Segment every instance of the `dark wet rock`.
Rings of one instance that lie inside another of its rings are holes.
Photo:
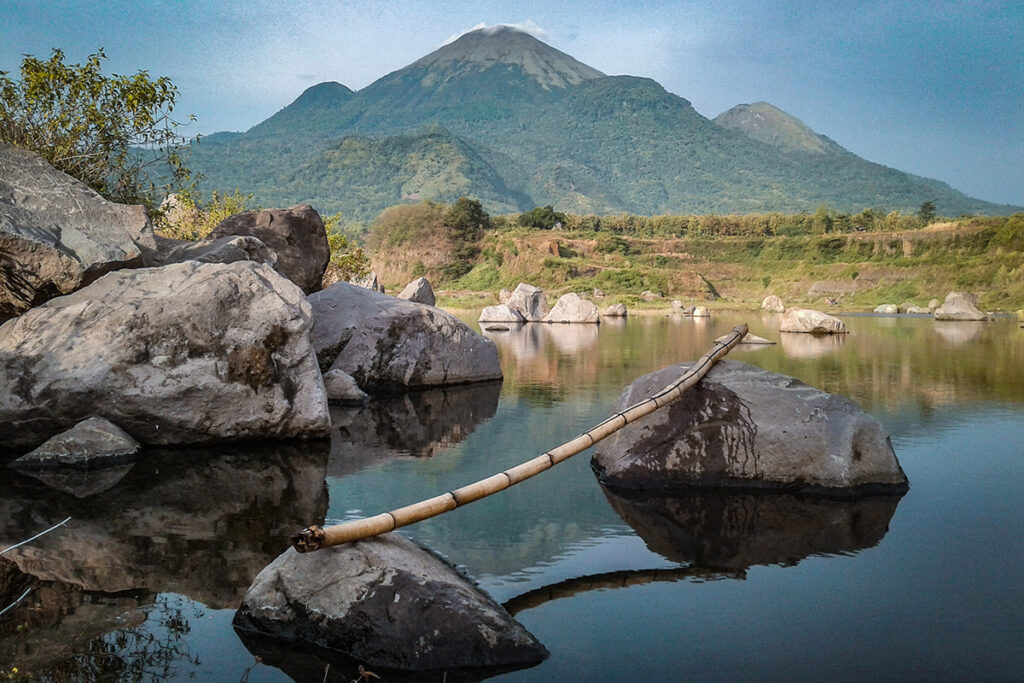
[[[71,516],[66,524],[27,545],[4,554],[22,572],[39,580],[71,585],[96,594],[117,595],[131,591],[148,594],[181,593],[216,609],[237,607],[255,575],[278,555],[298,528],[322,523],[328,505],[325,477],[328,452],[326,440],[298,445],[250,446],[212,450],[188,449],[147,449],[145,456],[107,490],[84,498],[54,490],[14,470],[0,480],[0,547],[5,548]]]
[[[851,553],[877,545],[885,535],[900,500],[900,496],[875,496],[841,500],[779,492],[734,492],[710,490],[692,490],[672,495],[603,490],[616,513],[637,532],[649,549],[671,561],[711,569],[743,570],[753,565],[792,565],[811,555]]]
[[[600,318],[596,305],[574,293],[568,293],[561,296],[554,306],[542,320],[549,323],[600,323]]]
[[[345,405],[363,405],[368,402],[370,396],[361,390],[353,378],[342,370],[334,369],[324,374],[324,383],[327,396],[329,401]]]
[[[723,360],[714,366],[701,382],[664,408],[629,425],[599,444],[591,462],[603,483],[623,489],[678,490],[693,486],[800,489],[846,495],[906,491],[908,481],[898,462],[884,427],[848,398],[820,391],[788,376],[773,373],[736,361]],[[654,394],[681,376],[693,364],[683,363],[641,377],[622,392],[615,408],[619,411]]]
[[[506,325],[496,324],[486,324],[482,329],[489,332],[506,332],[511,329]]]
[[[493,417],[497,409],[501,388],[501,382],[487,382],[461,386],[413,392],[399,396],[382,398],[359,408],[332,408],[331,458],[328,473],[334,477],[359,471],[372,464],[397,458],[419,458],[430,457],[459,443],[469,436],[477,426]]]
[[[783,332],[807,333],[816,335],[843,334],[848,332],[846,326],[840,319],[822,312],[810,309],[790,308],[783,315],[779,330]]]
[[[20,469],[50,469],[64,467],[80,469],[93,469],[122,464],[133,459],[141,445],[122,429],[102,417],[90,417],[64,432],[49,439],[36,449],[12,462],[11,466]]]
[[[435,306],[436,300],[433,290],[428,280],[424,277],[419,277],[409,283],[397,296],[402,299],[431,306]]]
[[[950,292],[941,306],[934,310],[934,319],[941,321],[986,321],[988,316],[977,308],[977,298],[971,294],[956,292]]]
[[[493,343],[450,314],[441,310],[377,293],[346,283],[338,283],[309,297],[313,310],[314,324],[311,338],[322,370],[340,369],[352,376],[363,390],[371,394],[393,393],[413,389],[500,379],[502,374],[497,352]]]
[[[17,315],[54,297],[75,291],[113,269],[142,266],[145,254],[155,251],[156,245],[153,230],[143,207],[122,205],[108,201],[79,181],[57,170],[36,154],[5,143],[0,143],[0,321]]]
[[[112,272],[73,294],[51,300],[0,327],[0,444],[12,448],[31,448],[92,415],[103,415],[144,444],[176,444],[262,438],[308,438],[328,435],[329,417],[323,383],[309,338],[312,311],[302,291],[267,266],[253,263],[203,264],[191,261],[177,265]]]
[[[547,306],[545,293],[542,289],[525,283],[520,283],[511,294],[507,302],[502,302],[509,308],[519,313],[528,322],[541,322],[549,311]]]
[[[211,240],[232,236],[251,236],[257,238],[276,254],[277,260],[273,268],[296,284],[307,294],[319,290],[330,258],[330,251],[324,225],[318,212],[306,203],[285,209],[267,209],[236,214],[222,220],[207,238]]]
[[[548,651],[501,607],[440,558],[398,534],[389,534],[302,555],[289,548],[256,577],[235,617],[235,627],[269,634],[282,639],[307,642],[340,651],[366,664],[413,671],[437,671],[466,668],[527,666],[542,662]]]

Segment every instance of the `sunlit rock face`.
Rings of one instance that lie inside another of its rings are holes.
[[[410,671],[436,671],[465,668],[525,666],[541,662],[547,655],[546,649],[501,607],[440,558],[400,535],[390,534],[300,555],[290,548],[257,576],[235,618],[236,628],[261,632],[278,638],[305,642],[337,650],[368,664]]]
[[[833,499],[817,496],[800,496],[785,492],[738,492],[704,489],[675,494],[655,494],[615,491],[605,488],[604,492],[616,513],[637,532],[649,549],[672,561],[706,569],[742,570],[755,565],[792,565],[811,555],[851,553],[877,545],[885,535],[900,500],[900,496],[871,496],[853,499]]]
[[[789,377],[769,372],[739,362],[725,360],[715,365],[701,382],[667,406],[627,426],[599,444],[591,462],[603,484],[629,489],[658,490],[684,489],[693,486],[803,489],[843,494],[905,490],[908,484],[883,426],[848,399],[820,391]],[[621,410],[658,392],[685,372],[692,364],[680,364],[646,375],[627,387],[620,397],[615,410]]]
[[[836,334],[844,334],[848,332],[845,323],[836,317],[812,309],[790,308],[785,311],[779,328],[779,332],[806,333],[817,335]]]

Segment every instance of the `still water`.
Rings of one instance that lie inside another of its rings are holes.
[[[1024,347],[1024,333],[1011,318],[988,323],[938,323],[927,317],[845,316],[851,335],[824,339],[777,333],[778,317],[722,313],[709,320],[651,316],[593,326],[532,325],[493,334],[506,375],[503,383],[424,393],[334,413],[336,436],[331,447],[284,447],[258,452],[157,453],[105,482],[42,482],[10,472],[0,476],[0,547],[73,516],[67,526],[3,557],[0,580],[4,595],[32,586],[38,598],[34,611],[0,616],[0,665],[65,676],[239,681],[322,680],[325,665],[244,644],[230,627],[231,616],[253,576],[286,546],[288,534],[323,516],[328,523],[369,515],[443,492],[515,465],[587,429],[607,416],[622,387],[644,373],[701,355],[715,338],[741,322],[779,345],[737,348],[729,356],[851,397],[886,425],[912,488],[904,497],[841,503],[781,495],[700,495],[634,500],[603,490],[590,470],[588,451],[508,491],[403,531],[459,565],[545,644],[552,655],[539,666],[498,676],[495,680],[1024,680]],[[336,663],[328,680],[351,680],[356,673]]]

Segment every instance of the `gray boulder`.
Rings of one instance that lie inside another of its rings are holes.
[[[102,417],[90,417],[64,432],[49,439],[36,449],[12,462],[11,467],[22,469],[43,469],[65,467],[80,469],[92,469],[122,464],[133,459],[140,447],[139,443],[123,430]]]
[[[554,306],[544,318],[544,322],[553,323],[600,323],[597,306],[592,302],[584,299],[575,293],[568,293],[561,296]]]
[[[832,334],[844,334],[848,332],[844,323],[838,318],[812,309],[790,308],[784,312],[780,327],[780,332],[788,332],[807,333],[819,335]]]
[[[690,314],[691,315],[696,318],[701,317],[710,317],[711,315],[709,310],[704,306],[695,306]]]
[[[932,312],[930,309],[913,305],[911,305],[906,308],[904,312],[908,314],[931,314]]]
[[[160,266],[189,261],[195,261],[203,263],[232,263],[238,261],[249,261],[266,264],[272,267],[277,263],[277,255],[258,238],[250,236],[228,236],[215,239],[209,239],[193,242],[158,237],[157,243],[158,249],[157,253],[147,259],[147,265]]]
[[[977,299],[974,295],[957,292],[950,292],[946,297],[944,303],[934,311],[935,320],[952,321],[982,321],[987,320],[987,314],[981,311],[976,307]]]
[[[346,283],[338,283],[309,297],[313,312],[314,324],[311,337],[322,371],[340,369],[352,376],[363,390],[372,394],[400,392],[413,388],[458,384],[502,378],[502,374],[497,352],[493,342],[478,334],[452,315],[433,307],[428,307],[381,294]]]
[[[143,265],[144,256],[156,249],[154,233],[143,207],[120,205],[105,200],[83,183],[57,170],[35,153],[0,142],[0,321],[13,317],[56,296],[73,292],[112,270]]]
[[[381,293],[386,293],[383,285],[379,282],[379,278],[376,272],[371,270],[369,273],[362,277],[350,280],[350,284]]]
[[[937,309],[941,305],[938,299],[933,298],[929,302],[928,307],[930,313]]]
[[[510,308],[504,304],[483,307],[477,322],[497,322],[520,323],[525,322],[525,318],[517,311]]]
[[[645,290],[640,294],[640,298],[644,301],[654,301],[662,298],[661,294],[653,292],[649,290]]]
[[[761,309],[770,312],[777,313],[781,313],[785,311],[785,306],[778,295],[768,295],[762,302]]]
[[[300,289],[265,265],[249,263],[203,264],[192,261],[163,267],[112,272],[76,293],[54,299],[0,326],[0,445],[31,448],[89,416],[100,414],[119,425],[144,444],[175,444],[258,438],[322,437],[329,433],[329,415],[322,381],[310,341],[311,309]]]
[[[410,671],[433,671],[491,667],[519,667],[537,664],[547,656],[547,650],[500,606],[444,561],[400,535],[390,534],[302,555],[290,548],[257,575],[233,621],[237,628],[260,632],[276,638],[309,643],[339,651],[368,665]]]
[[[509,289],[503,288],[498,292],[498,298],[499,304],[507,304],[510,299],[511,299],[512,293]]]
[[[419,277],[412,281],[399,294],[397,298],[431,306],[435,306],[436,300],[435,296],[429,281],[424,277]]]
[[[616,303],[608,306],[602,315],[604,317],[628,317],[628,312],[626,306],[621,303]]]
[[[344,405],[365,405],[369,400],[368,394],[361,390],[355,380],[350,375],[339,369],[334,369],[324,374],[323,379],[328,401]]]
[[[317,211],[306,203],[285,209],[268,209],[235,214],[221,221],[207,238],[213,240],[230,236],[254,236],[277,254],[277,261],[273,268],[296,284],[307,294],[319,290],[330,258],[330,250],[323,221]]]
[[[899,313],[899,306],[895,304],[881,304],[875,308],[873,312],[876,314],[895,315]]]
[[[549,311],[543,290],[534,286],[521,282],[512,293],[506,305],[511,309],[520,313],[527,322],[541,322]]]
[[[603,484],[630,489],[682,489],[693,486],[800,489],[841,494],[899,492],[907,489],[907,479],[898,462],[884,427],[846,397],[828,394],[786,376],[773,373],[736,361],[724,360],[715,365],[700,383],[668,406],[629,425],[599,444],[591,463]],[[638,379],[623,391],[615,410],[620,410],[658,392],[693,365],[689,363],[666,368]]]

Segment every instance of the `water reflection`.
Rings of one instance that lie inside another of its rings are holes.
[[[847,334],[825,335],[816,335],[804,333],[790,333],[780,333],[781,346],[786,356],[795,359],[811,359],[820,357],[840,350],[846,342]]]
[[[27,599],[6,615],[4,624],[30,624],[28,635],[0,632],[0,658],[27,663],[37,672],[76,652],[108,647],[95,638],[142,622],[150,612],[165,617],[171,612],[153,606],[160,594],[181,593],[214,608],[236,607],[255,575],[287,546],[294,530],[324,519],[328,499],[324,482],[328,452],[326,441],[293,446],[213,452],[194,450],[146,450],[140,460],[114,484],[91,495],[54,489],[28,476],[13,472],[0,483],[0,546],[7,547],[70,516],[69,523],[31,543],[4,554],[0,572],[0,603],[5,606],[15,600],[23,586],[34,590]]]
[[[952,345],[960,345],[973,342],[980,338],[985,327],[986,323],[978,321],[934,321],[934,331],[945,341]]]
[[[632,527],[651,550],[671,561],[705,569],[742,570],[754,565],[793,565],[811,555],[850,553],[877,545],[885,535],[900,498],[892,496],[848,500],[802,497],[779,492],[741,493],[708,490],[672,495],[644,496],[613,491],[605,488],[604,493],[615,512]]]
[[[331,451],[328,475],[341,476],[357,472],[377,463],[397,458],[427,458],[464,440],[480,423],[494,417],[501,391],[501,382],[484,382],[411,393],[372,402],[363,407],[351,408],[331,406],[332,428]]]

